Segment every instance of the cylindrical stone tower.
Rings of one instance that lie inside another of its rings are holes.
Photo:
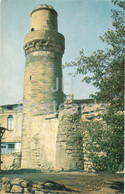
[[[24,88],[24,98],[29,104],[34,105],[40,106],[41,111],[46,105],[47,102],[49,107],[53,113],[53,102],[56,102],[57,106],[55,107],[58,108],[58,105],[63,102],[62,81],[62,69],[61,67],[62,55],[64,52],[64,39],[63,35],[57,32],[57,13],[52,6],[44,5],[40,5],[34,9],[31,14],[31,32],[26,35],[24,39],[24,49],[26,57],[25,77]]]
[[[31,155],[31,151],[30,146],[32,139],[32,132],[35,136],[35,132],[34,132],[37,122],[33,130],[31,124],[34,117],[46,114],[53,113],[59,106],[63,102],[62,79],[62,56],[64,52],[64,36],[57,31],[57,13],[52,6],[46,5],[40,5],[34,9],[31,14],[31,32],[26,35],[24,39],[24,48],[26,59],[25,73],[24,84],[24,97],[23,120],[22,143],[22,168],[30,167]],[[41,130],[39,125],[39,130]]]

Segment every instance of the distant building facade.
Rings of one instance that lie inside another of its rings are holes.
[[[22,104],[18,105],[19,104],[13,104],[11,105],[6,105],[0,106],[0,126],[1,126],[7,129],[4,134],[2,138],[1,150],[2,158],[2,169],[7,169],[14,168],[12,165],[15,160],[15,158],[19,168],[20,164],[19,163],[21,151],[21,141],[22,123]],[[16,158],[18,158],[17,160]]]

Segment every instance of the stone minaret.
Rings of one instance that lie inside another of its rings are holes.
[[[42,137],[40,137],[40,132],[46,126],[44,119],[38,119],[45,115],[50,113],[53,114],[55,107],[56,103],[56,110],[60,104],[63,103],[62,80],[62,70],[61,66],[62,62],[62,56],[64,52],[64,38],[62,34],[58,33],[57,26],[57,13],[52,6],[46,5],[40,5],[34,9],[31,14],[31,32],[25,35],[24,42],[24,48],[26,59],[25,71],[24,88],[24,97],[23,120],[22,143],[22,168],[36,167],[32,164],[38,161],[39,166],[41,162],[39,157],[40,151],[42,154],[41,147]],[[31,143],[32,145],[34,140],[34,148],[31,149]],[[44,139],[47,138],[45,135]],[[52,135],[51,139],[54,137]],[[55,142],[55,139],[52,141]],[[52,128],[49,130],[53,130]],[[44,132],[43,130],[42,136]],[[31,160],[35,160],[33,162]]]

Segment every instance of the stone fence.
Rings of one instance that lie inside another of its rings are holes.
[[[51,193],[58,193],[66,191],[64,192],[66,193],[72,192],[74,191],[69,188],[65,187],[65,185],[51,181],[39,182],[29,181],[19,178],[11,179],[4,177],[0,180],[0,193],[4,194],[5,193],[27,193],[25,194],[32,193],[38,194],[46,193],[50,193],[51,190]]]

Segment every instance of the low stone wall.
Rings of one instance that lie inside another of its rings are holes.
[[[5,193],[36,193],[34,194],[41,193],[39,194],[46,193],[50,193],[51,190],[53,194],[54,193],[59,193],[59,191],[65,191],[65,193],[74,191],[69,188],[66,188],[65,185],[55,182],[51,181],[39,182],[28,181],[20,178],[11,179],[3,177],[0,181],[0,193],[4,194]]]
[[[18,153],[14,153],[8,154],[9,153],[5,154],[2,154],[1,157],[2,162],[1,167],[2,170],[19,169],[20,169],[21,165],[21,155],[18,151]]]

